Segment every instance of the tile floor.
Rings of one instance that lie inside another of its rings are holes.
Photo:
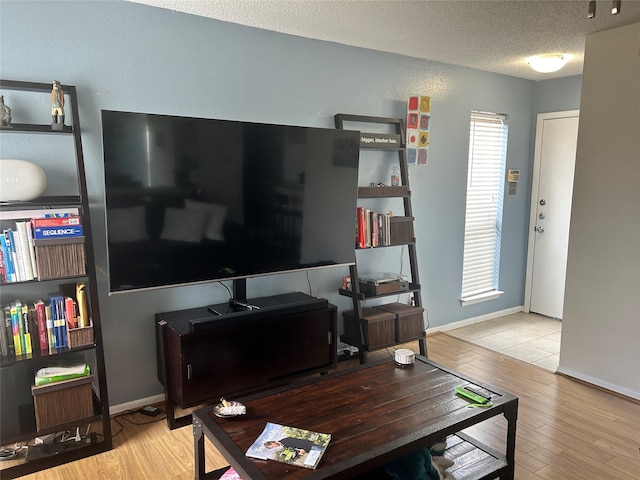
[[[527,362],[553,372],[557,370],[559,358],[561,331],[561,321],[536,314],[531,314],[520,312],[511,315],[481,322],[444,332],[450,335]]]

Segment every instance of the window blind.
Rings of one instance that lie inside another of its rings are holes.
[[[462,287],[462,300],[498,290],[499,280],[500,252],[503,200],[507,137],[506,115],[471,112],[470,130],[465,227]]]

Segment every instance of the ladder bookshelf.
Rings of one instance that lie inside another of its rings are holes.
[[[350,288],[341,288],[339,293],[352,299],[353,311],[344,313],[345,334],[340,337],[344,343],[357,347],[359,351],[360,364],[367,361],[367,352],[411,341],[418,340],[421,355],[427,356],[426,339],[418,267],[416,241],[413,226],[414,221],[409,180],[409,173],[406,153],[404,120],[397,118],[342,114],[335,114],[335,128],[344,129],[352,125],[365,128],[350,128],[361,131],[361,150],[379,150],[389,152],[397,152],[397,159],[392,160],[398,168],[399,176],[398,185],[374,185],[358,187],[358,199],[364,202],[368,199],[397,198],[402,199],[403,215],[389,218],[384,240],[371,243],[356,242],[356,249],[396,248],[406,246],[409,258],[410,276],[407,282],[399,282],[386,289],[363,291],[362,279],[358,271],[358,261],[350,267]],[[401,294],[409,294],[410,304],[391,303],[378,305],[372,308],[364,306],[368,300],[389,298]],[[372,130],[385,129],[391,133],[369,133],[366,128]],[[367,161],[360,158],[361,166]],[[360,222],[359,233],[364,223]]]

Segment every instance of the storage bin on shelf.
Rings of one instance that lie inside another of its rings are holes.
[[[37,430],[41,430],[90,417],[93,413],[93,406],[92,387],[93,375],[80,377],[37,386],[32,386]]]
[[[80,346],[90,345],[94,343],[94,333],[93,326],[88,326],[86,327],[82,327],[70,329],[67,330],[67,339],[69,348],[82,347]]]
[[[370,350],[391,345],[395,343],[395,314],[387,312],[371,307],[366,307],[362,309],[362,329],[364,336],[364,341]],[[343,312],[345,332],[348,338],[355,339],[361,338],[361,325],[356,319],[353,311]]]
[[[37,271],[39,280],[51,279],[85,275],[86,271],[85,242],[85,237],[64,237],[66,238],[35,239],[34,243]]]
[[[395,327],[395,340],[399,343],[418,339],[424,336],[423,308],[404,304],[397,302],[374,307],[377,309],[394,315]]]
[[[413,217],[395,216],[390,217],[390,244],[395,245],[409,243],[415,241],[413,222]]]

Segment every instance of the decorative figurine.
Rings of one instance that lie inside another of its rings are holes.
[[[64,130],[64,93],[62,89],[59,81],[55,80],[53,82],[53,87],[51,93],[51,104],[52,126],[53,130]]]
[[[4,103],[4,96],[0,95],[0,128],[12,128],[11,121],[11,108]]]

